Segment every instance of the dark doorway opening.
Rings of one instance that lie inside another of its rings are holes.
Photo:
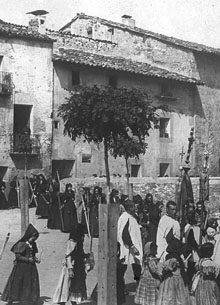
[[[52,175],[53,177],[57,177],[57,171],[59,175],[60,180],[61,179],[67,178],[72,176],[75,160],[52,160]]]
[[[30,116],[32,108],[32,106],[30,105],[14,105],[14,152],[31,152],[31,146],[30,137],[31,133],[30,126]]]

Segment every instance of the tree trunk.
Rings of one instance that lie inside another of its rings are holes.
[[[128,158],[125,158],[126,166],[126,180],[127,178],[126,187],[127,194],[129,197],[129,176],[130,178],[129,169],[128,162]]]
[[[107,186],[109,189],[110,192],[110,173],[109,169],[108,156],[108,144],[107,139],[104,139],[104,154],[105,166],[106,172]]]

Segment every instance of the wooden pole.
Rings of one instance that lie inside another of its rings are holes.
[[[20,196],[21,214],[21,234],[23,235],[25,232],[29,224],[29,194],[28,181],[25,176],[23,180],[22,178],[19,182],[20,184]]]
[[[129,183],[128,188],[128,196],[130,200],[133,200],[133,183]]]
[[[119,215],[119,206],[115,204],[99,204],[99,235],[98,258],[98,305],[110,305],[117,304],[116,285],[117,258],[117,223]],[[109,202],[109,199],[106,201]]]

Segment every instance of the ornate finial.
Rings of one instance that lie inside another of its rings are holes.
[[[209,169],[209,165],[208,163],[210,154],[208,150],[208,144],[206,144],[204,150],[203,154],[204,158],[203,169],[203,173],[207,173],[208,169]]]
[[[182,151],[179,153],[180,157],[181,163],[182,165],[184,154],[185,156],[184,147],[185,146],[182,146]]]
[[[190,164],[189,166],[190,160],[189,161],[190,157],[190,156],[192,149],[193,144],[195,140],[194,137],[194,127],[192,127],[190,131],[190,135],[188,139],[188,148],[186,156],[185,163],[183,166],[184,171],[187,172],[190,168]]]

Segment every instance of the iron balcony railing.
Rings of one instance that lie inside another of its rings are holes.
[[[40,135],[34,134],[16,133],[10,135],[10,153],[13,154],[24,154],[35,155],[39,155],[41,150]]]
[[[14,85],[13,87],[12,77],[12,73],[6,72],[4,72],[0,71],[0,94],[7,95],[12,93],[13,89]]]

